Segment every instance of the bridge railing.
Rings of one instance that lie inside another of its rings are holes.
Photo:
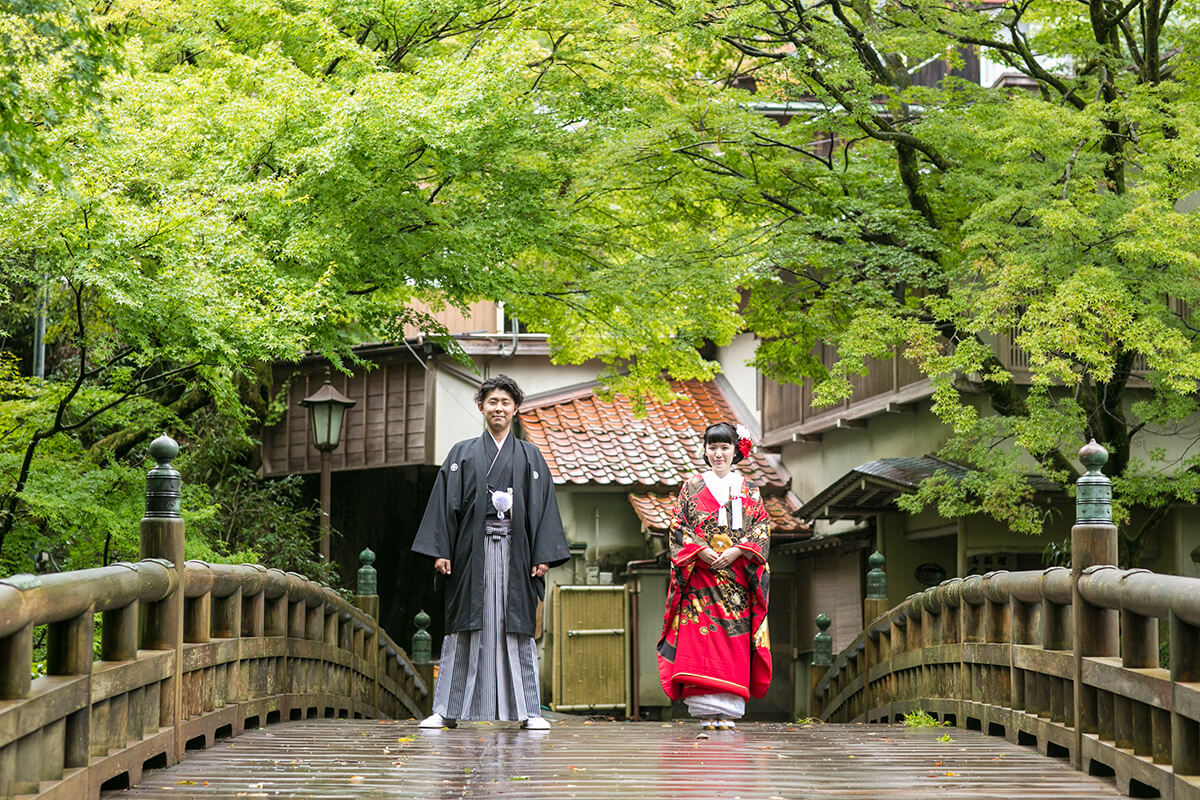
[[[1081,516],[1072,533],[1072,566],[1025,572],[997,572],[947,580],[870,619],[861,634],[827,666],[813,659],[813,702],[822,720],[842,722],[896,722],[918,708],[941,720],[1036,746],[1044,755],[1068,758],[1077,769],[1112,778],[1125,794],[1171,798],[1200,798],[1200,580],[1115,567],[1116,529],[1108,521]],[[1169,669],[1160,668],[1159,623],[1168,630]]]
[[[225,565],[183,560],[183,523],[178,514],[178,474],[168,465],[178,448],[166,438],[156,441],[150,451],[160,461],[148,480],[147,513],[141,524],[142,561],[45,576],[19,575],[0,581],[0,799],[26,794],[42,798],[95,798],[102,789],[136,785],[144,768],[174,764],[189,751],[274,721],[310,717],[410,717],[427,707],[429,687],[407,655],[379,626],[373,586],[353,604],[328,587],[295,574],[256,565]],[[32,677],[35,637],[45,637],[45,675]],[[102,625],[98,657],[94,645],[97,613]]]

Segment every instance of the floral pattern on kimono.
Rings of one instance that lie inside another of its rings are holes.
[[[743,479],[740,494],[733,494],[722,506],[699,473],[689,478],[681,487],[668,534],[672,567],[662,633],[658,647],[659,674],[665,692],[673,700],[700,694],[727,692],[746,698],[764,696],[769,685],[772,671],[767,613],[769,590],[769,518],[758,488]],[[746,553],[727,568],[713,569],[697,556],[706,546],[717,550],[736,545]],[[727,523],[735,518],[731,503],[740,496],[742,528],[732,530]]]

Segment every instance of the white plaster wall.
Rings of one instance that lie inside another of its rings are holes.
[[[474,357],[480,376],[479,381],[500,373],[513,377],[527,396],[535,395],[595,380],[604,367],[598,362],[586,362],[582,364],[552,364],[548,356],[542,355],[521,356],[519,348],[516,356],[508,358],[492,357]]]
[[[475,359],[479,374],[469,381],[449,370],[437,369],[435,388],[435,445],[431,463],[441,464],[452,445],[459,441],[480,435],[484,427],[483,419],[473,399],[480,383],[492,375],[503,373],[513,378],[527,395],[535,395],[595,380],[602,367],[594,362],[578,365],[553,365],[546,356],[520,356],[519,351],[516,356],[506,359],[491,357]]]
[[[756,422],[761,422],[758,370],[746,363],[753,357],[759,340],[752,334],[744,333],[734,338],[729,345],[717,349],[716,360],[730,384],[741,400],[743,405],[753,413]]]
[[[480,435],[484,427],[482,416],[475,405],[473,397],[478,385],[470,385],[453,373],[439,369],[435,377],[435,446],[430,462],[439,465],[443,462],[451,446],[459,441]]]
[[[920,456],[936,453],[947,437],[948,429],[929,413],[927,403],[922,403],[916,413],[884,414],[868,419],[866,429],[837,429],[824,432],[821,442],[786,444],[782,451],[783,464],[792,473],[792,489],[802,501],[807,501],[855,467],[879,458]]]
[[[654,554],[649,552],[650,546],[641,530],[641,524],[625,493],[627,487],[617,487],[613,490],[589,490],[558,486],[557,491],[558,497],[568,496],[573,519],[570,526],[573,530],[568,539],[589,545],[586,557],[589,563],[598,563],[602,568],[620,572],[629,560],[646,558]]]

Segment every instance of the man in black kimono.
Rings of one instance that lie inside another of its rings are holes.
[[[487,426],[480,437],[455,443],[440,469],[412,550],[434,559],[434,568],[446,579],[446,630],[431,716],[419,723],[422,728],[455,727],[458,720],[520,720],[523,728],[541,730],[550,728],[540,711],[536,646],[533,638],[537,601],[544,596],[546,571],[566,561],[569,555],[549,469],[538,448],[511,435],[512,421],[525,395],[511,378],[500,374],[483,382],[475,398]]]

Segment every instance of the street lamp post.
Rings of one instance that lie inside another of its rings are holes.
[[[321,455],[320,497],[321,511],[319,527],[320,532],[319,549],[321,559],[328,562],[330,555],[329,537],[331,493],[331,454],[338,446],[346,410],[355,405],[356,401],[347,397],[333,387],[328,366],[324,373],[324,383],[316,392],[300,401],[299,405],[308,408],[313,444]]]

